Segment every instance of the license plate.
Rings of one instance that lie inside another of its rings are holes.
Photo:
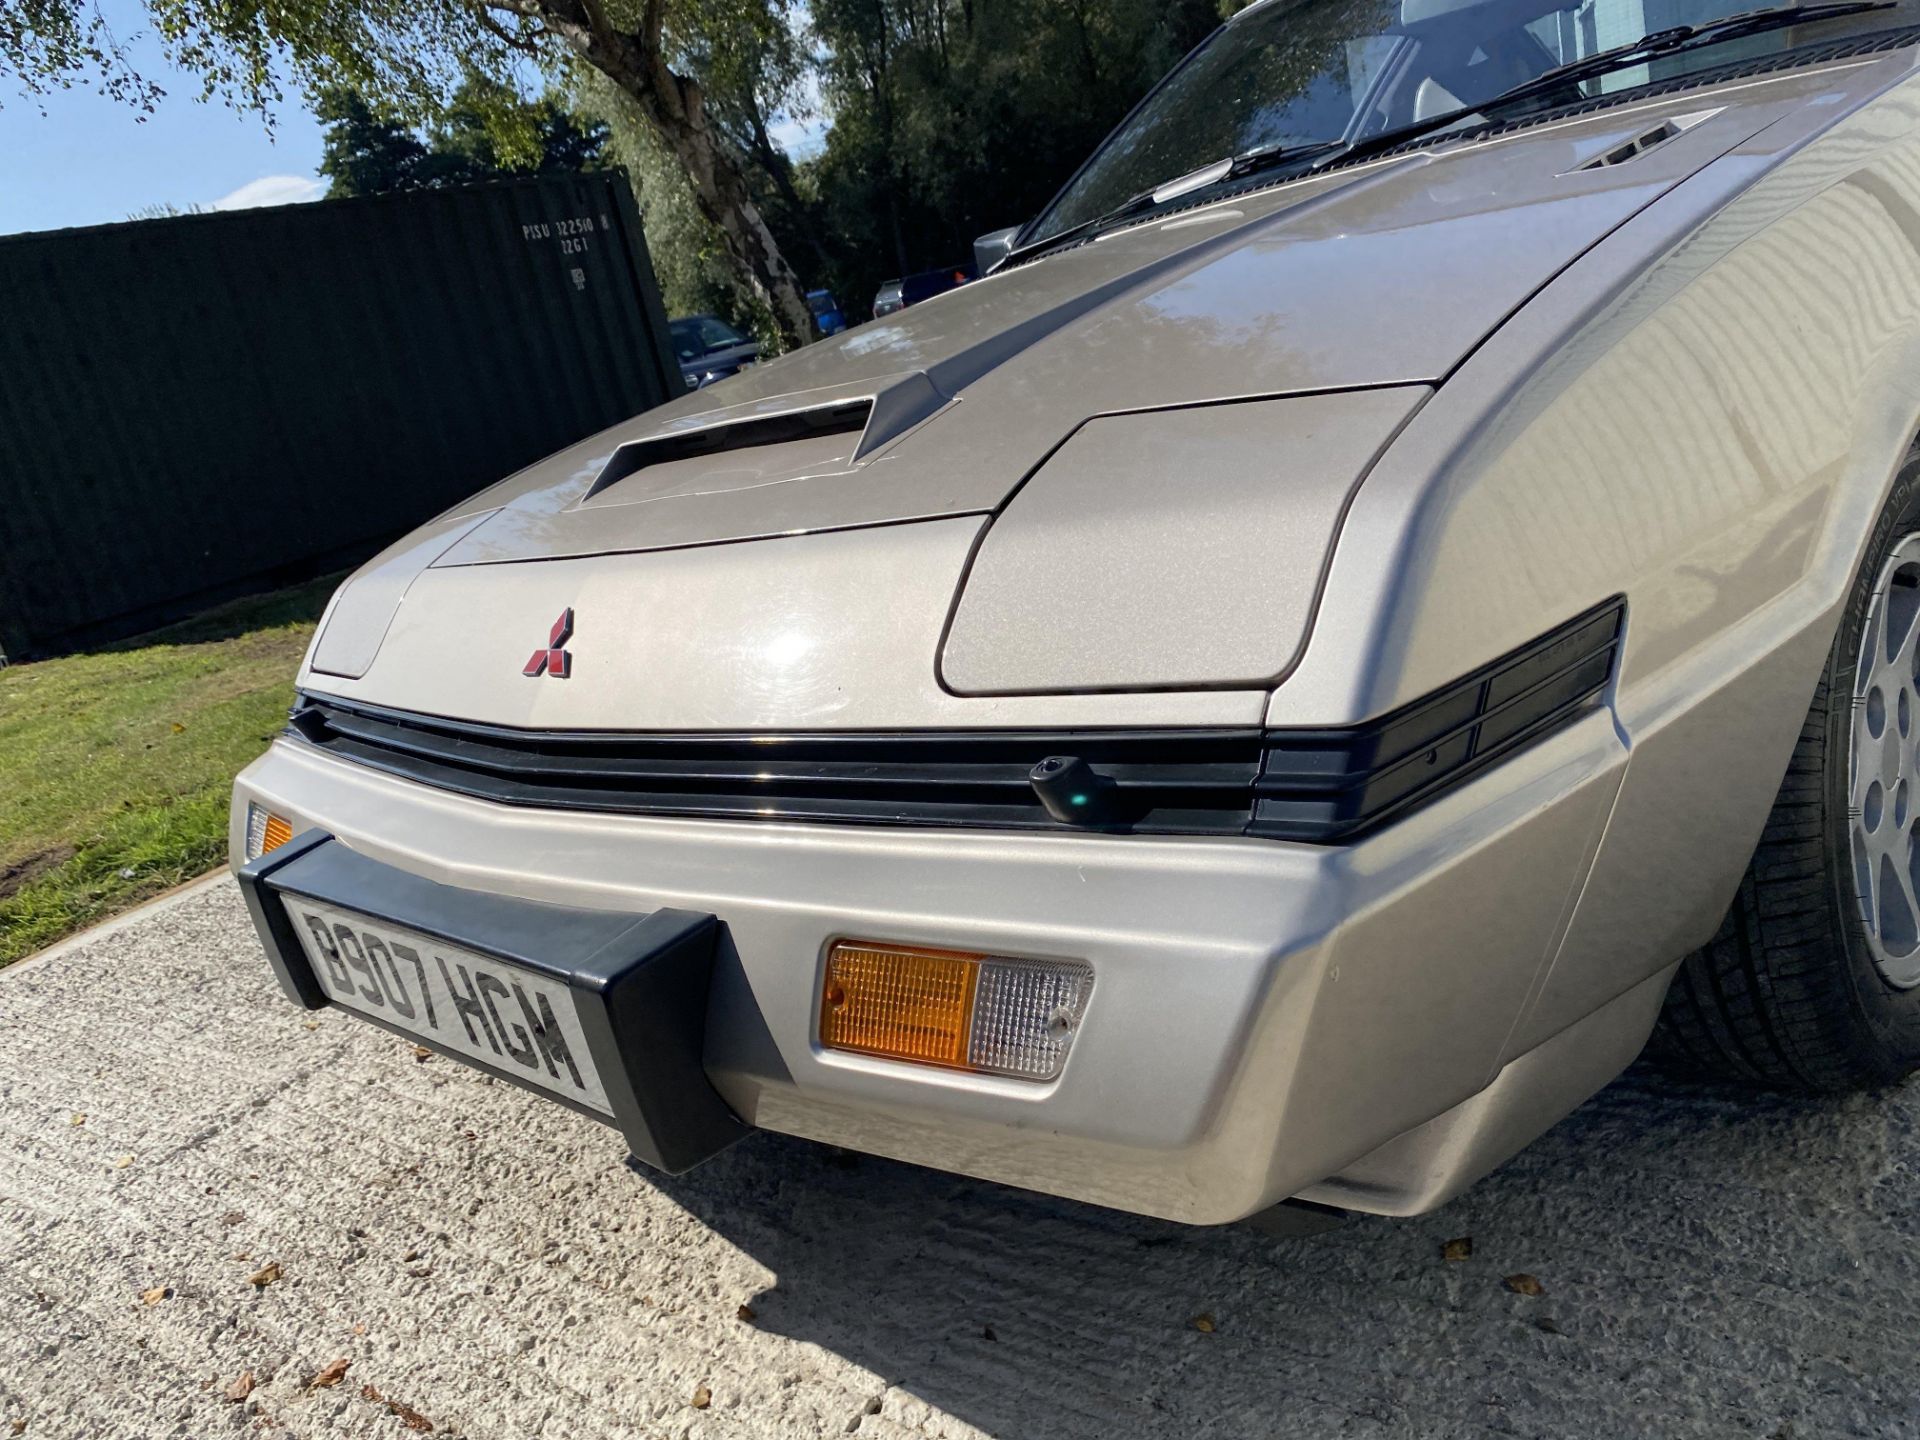
[[[335,1005],[388,1026],[609,1116],[613,1113],[583,1032],[575,999],[566,984],[464,947],[452,945],[391,922],[285,893],[281,897],[316,979]]]

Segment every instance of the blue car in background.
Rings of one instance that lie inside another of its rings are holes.
[[[848,321],[837,300],[829,290],[821,289],[807,292],[806,299],[822,337],[831,336],[848,329]]]

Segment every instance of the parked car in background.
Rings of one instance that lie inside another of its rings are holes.
[[[920,272],[899,280],[889,280],[882,285],[876,295],[873,311],[875,318],[918,304],[965,284],[977,277],[977,271],[969,264]]]
[[[1263,0],[1228,21],[1138,108],[981,281],[884,327],[823,340],[595,436],[446,512],[350,579],[315,635],[288,730],[237,782],[230,837],[270,959],[298,1004],[336,1006],[615,1124],[643,1161],[684,1170],[756,1127],[1183,1222],[1231,1222],[1294,1200],[1403,1216],[1444,1204],[1625,1069],[1660,1023],[1669,1047],[1748,1086],[1870,1090],[1920,1068],[1920,49],[1913,2],[1748,9],[1753,1],[1567,0]]]
[[[760,346],[727,322],[714,315],[698,315],[670,320],[671,339],[687,389],[697,389],[734,374],[757,361],[760,354]]]
[[[830,291],[821,289],[808,292],[806,298],[821,336],[828,337],[839,333],[848,328],[848,321],[838,301]]]

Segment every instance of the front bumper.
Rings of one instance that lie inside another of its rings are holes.
[[[1555,952],[1624,769],[1625,753],[1608,716],[1597,712],[1359,845],[1333,849],[1260,840],[917,830],[563,813],[480,802],[377,773],[285,737],[240,777],[234,794],[233,853],[243,856],[246,806],[254,800],[386,864],[452,886],[591,909],[711,911],[722,923],[704,1036],[706,1073],[737,1116],[755,1126],[1122,1209],[1200,1224],[1236,1220],[1338,1175],[1352,1163],[1488,1087]],[[1097,979],[1064,1073],[1045,1084],[917,1067],[820,1049],[816,1006],[826,948],[842,937],[1090,962]]]

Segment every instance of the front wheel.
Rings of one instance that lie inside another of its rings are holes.
[[[1683,961],[1667,998],[1657,1043],[1669,1055],[1725,1077],[1774,1088],[1833,1092],[1889,1084],[1920,1067],[1920,448],[1907,456],[1870,542],[1767,827],[1732,906],[1712,941]]]

